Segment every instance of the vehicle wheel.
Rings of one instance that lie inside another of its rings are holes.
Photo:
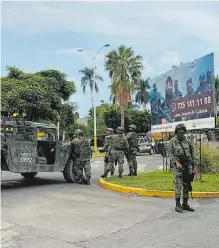
[[[153,148],[151,148],[149,154],[151,155],[155,154],[153,152]]]
[[[75,182],[75,180],[73,170],[73,161],[71,160],[67,162],[65,166],[65,168],[63,172],[63,176],[65,180],[67,183],[71,183]]]
[[[35,172],[29,172],[27,173],[21,173],[21,175],[25,178],[30,179],[28,178],[33,178],[39,173]]]

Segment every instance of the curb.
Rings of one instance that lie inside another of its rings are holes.
[[[101,153],[99,154],[94,154],[93,153],[92,158],[104,157],[105,155],[105,153]],[[144,153],[141,154],[145,156],[149,155],[150,154]]]
[[[99,186],[100,186],[106,189],[122,193],[135,193],[139,195],[151,197],[173,198],[175,198],[174,192],[172,191],[164,191],[154,190],[150,190],[139,188],[137,188],[122,186],[106,182],[106,181],[101,178],[98,181]],[[194,198],[219,198],[219,192],[192,192],[193,199]]]
[[[93,153],[92,158],[104,157],[106,155],[104,154],[94,154]]]

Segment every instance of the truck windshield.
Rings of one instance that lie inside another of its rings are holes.
[[[20,127],[16,127],[15,134],[15,140],[33,141],[34,141],[36,137],[35,135],[35,131],[34,127],[24,126]]]

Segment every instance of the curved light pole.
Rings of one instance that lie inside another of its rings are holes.
[[[97,152],[97,143],[96,128],[96,106],[93,100],[94,116],[94,152]],[[95,78],[96,77],[95,70],[95,60],[97,56],[101,50],[101,49],[105,47],[109,47],[110,45],[111,44],[106,44],[100,47],[100,48],[94,57],[92,58],[93,62],[93,76],[94,86],[96,81]],[[76,50],[79,52],[83,52],[83,50],[81,49]]]

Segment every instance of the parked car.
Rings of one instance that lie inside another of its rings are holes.
[[[105,137],[97,137],[97,148],[99,152],[104,152],[104,145]],[[93,151],[94,153],[94,139],[91,139],[90,144],[92,153]]]
[[[146,137],[142,137],[138,139],[138,145],[140,150],[138,154],[139,156],[142,153],[150,153],[148,154],[153,155],[154,153],[153,145],[150,139]]]

